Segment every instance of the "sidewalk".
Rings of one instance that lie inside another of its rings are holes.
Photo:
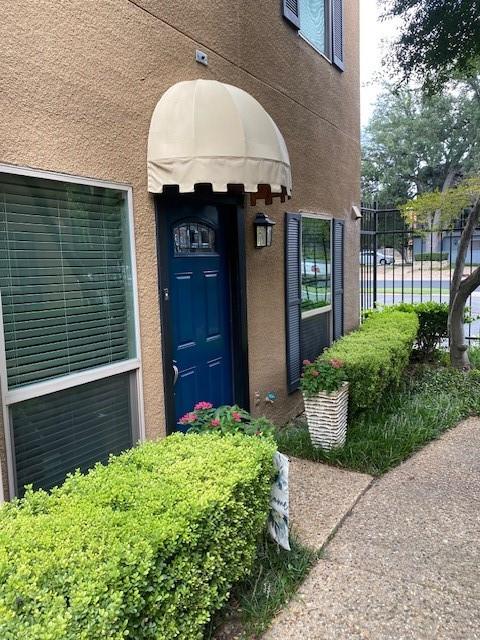
[[[293,601],[278,617],[263,640],[310,639],[369,640],[478,640],[480,634],[480,420],[471,418],[449,432],[402,465],[377,481],[364,493],[325,550],[324,558],[318,562]]]

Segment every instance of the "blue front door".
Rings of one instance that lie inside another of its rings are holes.
[[[173,366],[176,372],[174,388],[176,421],[187,412],[192,410],[197,401],[207,401],[216,406],[233,403],[230,284],[225,232],[223,217],[216,206],[185,204],[168,213],[169,219],[169,274]]]

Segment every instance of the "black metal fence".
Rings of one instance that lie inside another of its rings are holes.
[[[398,209],[390,208],[381,208],[374,206],[362,206],[360,265],[360,295],[362,311],[372,308],[404,302],[420,302],[432,300],[449,303],[450,285],[464,220],[460,220],[456,228],[439,230],[415,229],[406,224]],[[466,338],[471,341],[480,340],[480,319],[476,319],[480,314],[480,288],[470,298],[468,303],[474,320],[466,326]],[[467,274],[480,263],[480,228],[474,235],[468,251],[465,270]]]

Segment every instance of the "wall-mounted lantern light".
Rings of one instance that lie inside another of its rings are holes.
[[[257,213],[254,223],[255,233],[255,240],[257,248],[261,248],[271,246],[272,242],[273,231],[273,227],[276,223],[272,220],[264,213]]]

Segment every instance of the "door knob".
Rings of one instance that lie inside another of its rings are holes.
[[[173,365],[174,376],[173,385],[175,385],[177,381],[179,373],[178,367],[176,366],[176,362],[174,359],[172,367]]]

